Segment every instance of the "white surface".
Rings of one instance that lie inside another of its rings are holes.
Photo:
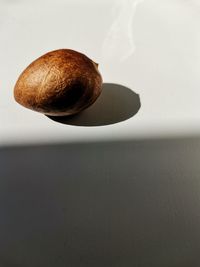
[[[0,78],[1,82],[0,97],[0,144],[59,141],[86,140],[106,140],[120,138],[125,139],[129,137],[134,138],[167,135],[173,135],[196,134],[200,133],[200,107],[199,103],[200,95],[200,2],[196,0],[146,0],[142,1],[132,0],[87,1],[47,0],[43,1],[7,0],[0,0]],[[60,48],[69,48],[81,51],[100,64],[100,68],[104,81],[124,85],[138,93],[141,100],[141,109],[137,115],[126,121],[117,124],[101,127],[83,127],[64,125],[54,122],[42,115],[26,109],[15,103],[13,96],[13,87],[19,75],[24,68],[37,57],[51,50]]]

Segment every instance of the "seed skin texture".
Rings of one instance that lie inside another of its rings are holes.
[[[102,91],[102,77],[98,70],[98,65],[86,56],[84,54],[68,49],[61,49],[59,50],[51,51],[32,62],[22,73],[17,80],[14,90],[14,97],[17,102],[23,106],[32,110],[51,116],[65,116],[77,114],[94,103]]]

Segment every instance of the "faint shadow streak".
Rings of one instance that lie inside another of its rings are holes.
[[[62,117],[46,116],[54,121],[64,124],[80,126],[100,126],[114,124],[128,119],[134,116],[139,110],[141,106],[140,99],[139,95],[134,92],[130,89],[124,86],[117,84],[108,83],[104,83],[102,92],[100,96],[96,102],[90,107],[79,114],[74,116],[66,116]]]

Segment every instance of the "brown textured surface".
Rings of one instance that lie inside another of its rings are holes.
[[[102,79],[97,67],[97,64],[81,53],[67,49],[61,49],[59,50],[53,51],[46,54],[37,59],[28,66],[21,74],[14,88],[14,96],[16,101],[25,107],[48,115],[57,116],[63,116],[75,114],[90,106],[97,98],[100,94],[102,89]]]

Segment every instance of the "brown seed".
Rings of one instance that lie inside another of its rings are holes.
[[[52,116],[63,116],[76,114],[94,103],[100,94],[102,89],[102,78],[98,70],[98,65],[86,56],[78,52],[68,49],[62,49],[53,51],[46,54],[37,59],[26,68],[19,77],[14,89],[14,97],[17,102],[27,108]]]

